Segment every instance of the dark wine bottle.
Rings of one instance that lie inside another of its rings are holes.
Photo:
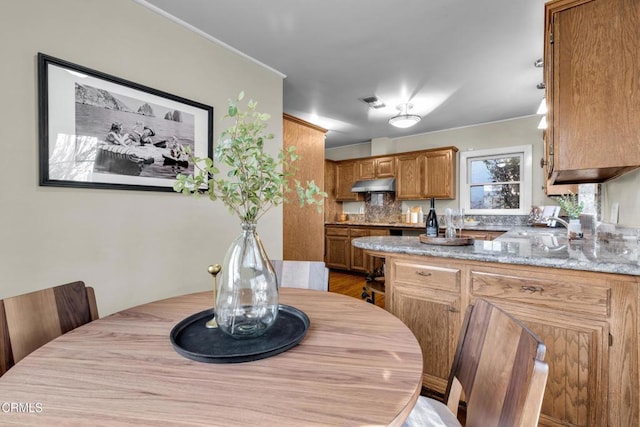
[[[436,199],[432,198],[430,204],[430,209],[426,221],[426,237],[437,237],[438,235],[439,229],[437,215],[435,209],[435,200]]]

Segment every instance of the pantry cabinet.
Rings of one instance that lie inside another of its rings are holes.
[[[285,203],[283,207],[283,235],[283,259],[321,261],[324,254],[324,224],[325,220],[323,212],[318,212],[318,207],[314,205],[306,205],[301,207],[296,203]],[[313,181],[320,188],[324,188],[325,166],[324,155],[325,135],[327,130],[292,116],[283,114],[283,149],[295,147],[300,157],[296,162],[293,174],[289,179],[289,185],[293,188],[293,180],[297,180],[303,183]]]
[[[640,6],[637,0],[556,0],[545,4],[545,80],[548,109],[548,128],[545,134],[545,148],[548,176],[551,184],[559,184],[606,181],[640,166],[640,80],[637,73],[640,68],[640,32],[637,27],[640,20]]]
[[[539,424],[543,426],[600,426],[623,427],[640,425],[640,397],[638,323],[638,279],[633,276],[464,260],[396,254],[381,253],[386,259],[386,289],[385,308],[401,319],[415,334],[423,350],[424,364],[423,386],[437,392],[444,393],[465,309],[479,298],[487,299],[519,319],[542,339],[546,347],[545,361],[549,364],[549,374]]]

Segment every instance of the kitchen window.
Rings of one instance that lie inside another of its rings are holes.
[[[512,147],[467,151],[460,153],[460,206],[465,209],[465,213],[469,215],[525,215],[529,213],[531,205],[532,173],[532,149],[530,145]]]

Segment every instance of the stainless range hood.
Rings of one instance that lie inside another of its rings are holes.
[[[362,180],[356,182],[351,189],[351,192],[361,193],[364,192],[395,192],[395,178],[382,178],[384,179]]]

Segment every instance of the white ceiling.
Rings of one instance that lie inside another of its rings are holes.
[[[534,114],[544,93],[535,86],[543,80],[542,69],[533,67],[534,61],[543,56],[544,0],[275,0],[248,0],[226,1],[204,0],[135,0],[142,4],[157,8],[202,31],[262,63],[284,74],[284,112],[329,129],[326,144],[327,148],[364,142],[383,137],[391,138],[495,121]],[[415,106],[411,112],[422,116],[422,121],[412,128],[398,129],[388,124],[388,119],[397,113],[396,105],[410,101]],[[372,95],[381,98],[388,106],[378,110],[371,109],[360,99]]]

